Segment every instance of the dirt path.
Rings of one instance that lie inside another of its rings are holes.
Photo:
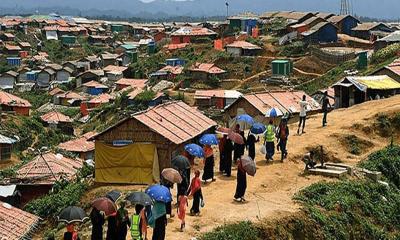
[[[201,211],[201,217],[186,216],[186,231],[179,232],[180,222],[176,216],[168,222],[166,239],[171,240],[180,239],[184,240],[191,239],[222,224],[236,221],[247,220],[256,221],[262,219],[278,218],[298,211],[300,206],[292,200],[293,195],[301,189],[313,183],[323,180],[330,181],[335,180],[316,176],[303,176],[304,164],[299,160],[308,147],[323,145],[325,150],[345,163],[354,165],[370,153],[379,149],[388,144],[388,140],[371,134],[366,136],[362,131],[354,129],[354,123],[363,126],[370,126],[377,113],[400,111],[400,96],[392,98],[361,104],[348,109],[335,110],[328,115],[328,125],[325,129],[321,127],[322,114],[312,116],[307,120],[306,133],[300,136],[296,134],[297,124],[290,124],[291,135],[289,139],[288,148],[289,153],[288,160],[283,163],[276,161],[272,164],[266,164],[263,157],[259,152],[260,145],[257,146],[257,155],[256,159],[258,168],[256,176],[247,178],[247,182],[246,203],[240,204],[234,202],[233,197],[236,185],[236,170],[233,170],[233,176],[228,178],[218,174],[216,182],[203,186],[203,192],[205,199],[205,207]],[[337,137],[345,134],[354,134],[363,139],[369,140],[375,145],[359,156],[352,155],[346,151]],[[97,188],[89,192],[81,201],[88,202],[97,194],[115,188],[125,192],[138,188],[133,186],[122,186],[120,187],[105,187]],[[85,227],[85,235],[88,236],[89,229]],[[280,157],[275,155],[276,160]],[[176,188],[173,191],[175,196]]]
[[[319,77],[323,75],[321,74],[315,73],[311,73],[303,71],[295,67],[292,69],[298,74],[300,74],[313,77]]]
[[[190,239],[202,232],[208,231],[219,225],[229,222],[243,220],[257,220],[257,219],[278,217],[284,214],[296,212],[299,206],[292,201],[292,196],[299,190],[313,183],[323,180],[323,177],[315,176],[302,176],[304,166],[299,160],[301,155],[305,153],[305,148],[322,144],[326,149],[344,162],[350,164],[355,164],[370,153],[387,145],[387,140],[376,136],[368,136],[356,130],[350,130],[354,124],[371,125],[370,119],[378,113],[400,111],[400,96],[392,98],[363,104],[347,109],[337,110],[328,115],[328,127],[321,128],[321,114],[313,116],[307,121],[306,133],[300,136],[296,135],[297,127],[295,123],[290,126],[291,134],[288,147],[289,153],[289,160],[284,163],[265,164],[263,156],[259,154],[256,158],[258,171],[255,177],[248,177],[248,187],[246,195],[247,204],[239,204],[232,202],[236,184],[235,177],[227,178],[219,175],[216,182],[203,187],[206,205],[201,213],[201,217],[186,216],[187,228],[185,232],[179,232],[179,220],[175,217],[168,225],[167,239]],[[331,136],[335,134],[353,134],[370,140],[375,145],[360,156],[354,156],[343,149],[337,138]]]

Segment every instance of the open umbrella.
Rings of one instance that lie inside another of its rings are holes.
[[[256,123],[251,127],[250,132],[254,134],[261,134],[265,132],[266,130],[266,128],[264,124],[260,123]]]
[[[216,134],[205,134],[200,138],[199,143],[203,145],[218,145],[218,140],[216,136],[214,135]]]
[[[111,191],[106,194],[106,197],[113,201],[114,202],[116,202],[121,196],[122,195],[120,191],[114,190]]]
[[[145,192],[155,201],[157,201],[167,203],[172,201],[172,196],[168,188],[164,186],[160,185],[153,185],[149,187],[148,187]]]
[[[74,206],[70,206],[62,210],[58,217],[58,221],[61,222],[63,222],[67,224],[76,223],[82,223],[88,219],[85,212],[82,208]]]
[[[255,176],[256,172],[256,166],[254,160],[248,156],[244,156],[241,158],[241,162],[244,169],[250,176]]]
[[[234,143],[239,144],[244,144],[244,140],[242,136],[239,134],[235,132],[231,131],[228,135],[228,138],[232,140]]]
[[[186,151],[193,156],[197,157],[202,158],[205,156],[204,151],[202,147],[196,144],[189,144],[185,146],[184,149]]]
[[[271,108],[266,112],[265,116],[268,117],[273,117],[271,118],[276,117],[283,116],[283,114],[281,110],[277,108]]]
[[[172,168],[165,168],[161,173],[162,177],[172,183],[180,183],[182,182],[182,178],[178,171]]]
[[[182,155],[177,155],[179,156],[174,157],[171,162],[173,168],[177,170],[182,170],[189,169],[191,167],[190,162],[186,157]]]
[[[114,202],[108,198],[106,197],[96,198],[92,203],[92,207],[104,212],[106,216],[109,216],[115,214],[117,210],[117,208]]]
[[[216,132],[219,133],[226,135],[230,132],[233,131],[229,128],[224,127],[220,127],[216,129]]]
[[[145,206],[149,206],[153,204],[153,202],[151,198],[147,193],[143,192],[133,192],[128,195],[127,194],[126,200],[130,202],[132,204],[139,204]]]

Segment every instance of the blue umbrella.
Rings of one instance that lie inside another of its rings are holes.
[[[257,123],[253,124],[253,125],[250,130],[251,133],[256,134],[261,134],[265,132],[266,130],[266,128],[264,124],[260,123]]]
[[[202,158],[205,156],[204,151],[202,147],[196,144],[189,144],[185,146],[184,149],[186,151],[193,156],[197,157]]]
[[[218,145],[218,141],[217,137],[213,134],[204,134],[200,139],[200,141],[199,139],[200,144],[205,145]]]
[[[267,111],[265,116],[268,117],[278,117],[283,115],[282,111],[277,108],[272,108]]]
[[[254,124],[254,120],[251,116],[247,114],[245,114],[237,116],[237,122],[244,122],[248,124],[252,125]]]
[[[167,203],[172,201],[172,196],[169,189],[167,187],[160,185],[152,185],[145,190],[145,193],[149,195],[153,200],[161,202]]]

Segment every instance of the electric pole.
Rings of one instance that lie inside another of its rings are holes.
[[[351,9],[350,3],[349,0],[341,0],[340,16],[341,15],[350,15],[351,13],[350,9]]]

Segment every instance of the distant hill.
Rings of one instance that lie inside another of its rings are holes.
[[[0,0],[0,7],[2,12],[11,14],[24,13],[31,13],[37,10],[41,13],[45,13],[57,11],[62,14],[66,14],[77,15],[78,12],[84,15],[105,15],[127,17],[138,17],[149,18],[169,16],[193,16],[197,17],[222,15],[226,14],[225,0],[189,0],[185,1],[165,0],[156,0],[146,3],[139,0]],[[227,0],[230,4],[230,11],[232,14],[244,11],[251,11],[259,13],[267,11],[280,10],[319,11],[338,13],[340,6],[340,0]],[[395,19],[399,18],[400,4],[399,0],[352,0],[354,5],[353,9],[357,15],[378,18]]]

